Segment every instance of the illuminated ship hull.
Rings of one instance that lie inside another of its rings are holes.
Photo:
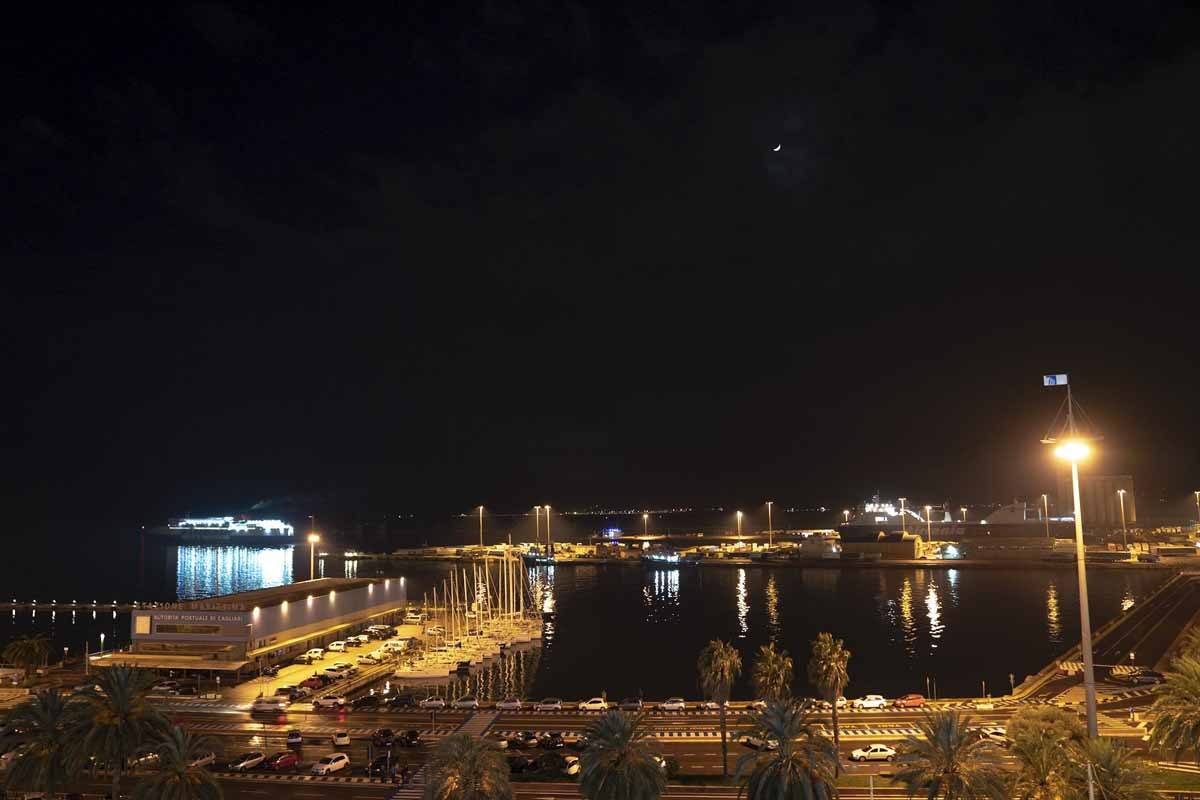
[[[216,518],[182,518],[169,520],[168,525],[152,529],[149,533],[168,537],[182,544],[229,544],[279,546],[287,546],[295,543],[294,527],[281,520],[268,519],[259,520],[242,517],[220,517]]]
[[[1070,538],[1074,536],[1073,518],[1043,518],[1038,508],[1019,502],[999,507],[988,514],[986,519],[975,521],[952,520],[942,511],[943,519],[927,522],[910,509],[898,510],[893,503],[882,503],[877,498],[872,502],[864,505],[855,518],[838,526],[837,530],[843,542],[896,542],[916,536],[933,541],[967,542],[985,540],[1041,539]]]

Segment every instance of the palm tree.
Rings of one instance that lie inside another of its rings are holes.
[[[954,710],[928,712],[918,726],[921,735],[907,737],[898,749],[897,762],[899,766],[893,780],[906,786],[910,797],[920,794],[928,800],[971,800],[1006,797],[1006,782],[995,743],[982,739],[971,728],[971,718]]]
[[[1089,797],[1088,778],[1087,771],[1090,764],[1094,786],[1094,796],[1106,800],[1151,800],[1158,795],[1150,785],[1151,775],[1139,756],[1134,751],[1123,744],[1112,739],[1096,738],[1088,740],[1076,749],[1070,785],[1066,797],[1072,800],[1082,800]]]
[[[501,751],[489,742],[475,739],[470,734],[455,734],[445,738],[439,743],[427,768],[429,776],[424,796],[428,800],[508,800],[514,796],[509,780],[510,770]]]
[[[745,791],[748,800],[824,800],[837,797],[836,781],[839,757],[832,741],[816,727],[807,710],[794,702],[771,701],[762,712],[752,716],[752,735],[776,745],[775,749],[744,754],[738,761],[734,779]]]
[[[46,635],[38,634],[18,637],[5,646],[2,654],[5,661],[23,669],[27,680],[30,671],[43,663],[49,652],[49,643]]]
[[[115,666],[100,671],[95,678],[95,687],[83,690],[72,703],[71,746],[74,763],[81,765],[92,757],[108,763],[112,771],[112,796],[120,797],[120,781],[129,759],[143,750],[144,746],[167,729],[166,719],[149,701],[149,691],[155,680],[153,674],[147,671],[125,666]]]
[[[206,737],[193,737],[177,725],[167,731],[160,733],[157,740],[148,750],[158,755],[158,770],[140,781],[133,792],[133,800],[221,800],[223,793],[220,785],[208,769],[192,764],[198,757],[214,749],[212,740]]]
[[[832,719],[835,749],[840,752],[840,733],[837,703],[849,681],[848,666],[852,653],[845,649],[842,639],[835,640],[829,632],[821,632],[812,644],[811,656],[808,666],[809,680],[822,696],[832,703]]]
[[[1020,735],[1013,735],[1010,726],[1011,754],[1017,762],[1017,770],[1013,778],[1012,796],[1018,800],[1060,800],[1066,792],[1071,773],[1071,750],[1055,736],[1049,727],[1036,728]]]
[[[70,782],[78,771],[68,753],[66,730],[69,719],[69,709],[57,689],[48,689],[37,693],[30,702],[17,706],[7,717],[7,724],[22,731],[20,738],[24,746],[22,753],[8,770],[5,781],[6,788],[40,791],[52,796],[65,784]]]
[[[706,695],[717,702],[719,714],[722,752],[722,776],[728,777],[728,760],[726,714],[726,708],[733,682],[740,676],[742,669],[741,655],[733,646],[719,639],[714,639],[701,651],[697,664],[701,686]]]
[[[769,701],[781,701],[791,698],[791,686],[793,679],[793,661],[786,651],[776,651],[773,643],[761,646],[752,668],[752,680],[759,698]]]
[[[667,781],[666,770],[655,741],[648,738],[643,715],[630,715],[617,710],[607,712],[588,726],[585,732],[588,744],[580,756],[580,793],[589,800],[656,800],[665,792]]]
[[[1158,695],[1152,707],[1155,720],[1151,733],[1150,743],[1153,749],[1172,752],[1174,760],[1178,761],[1183,753],[1191,750],[1195,759],[1200,760],[1200,657],[1185,656],[1172,661],[1172,670],[1167,673],[1165,684],[1159,687]]]

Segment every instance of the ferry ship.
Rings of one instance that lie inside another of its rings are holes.
[[[206,544],[215,543],[272,545],[285,546],[294,543],[295,531],[292,525],[277,519],[252,519],[245,515],[194,518],[190,517],[169,519],[167,526],[152,529],[151,533],[168,536],[184,544]]]
[[[956,542],[993,539],[1042,539],[1073,538],[1073,517],[1045,517],[1040,506],[1022,502],[1016,502],[998,507],[979,520],[954,519],[949,510],[932,510],[928,521],[912,507],[900,508],[898,504],[882,500],[878,496],[856,508],[854,514],[836,527],[843,542],[869,542],[900,541],[907,537]]]

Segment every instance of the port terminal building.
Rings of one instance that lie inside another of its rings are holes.
[[[223,677],[234,683],[257,674],[261,668],[288,660],[304,652],[356,633],[373,624],[393,624],[402,617],[406,603],[405,578],[372,579],[324,578],[209,598],[135,609],[131,615],[131,644],[128,650],[91,656],[92,667],[127,665],[183,675],[192,674]]]

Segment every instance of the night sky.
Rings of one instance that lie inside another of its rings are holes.
[[[270,497],[356,492],[372,506],[446,512],[488,507],[719,504],[854,502],[872,493],[996,503],[1048,485],[1048,456],[1038,443],[1062,395],[1039,387],[1043,372],[1065,372],[1106,437],[1095,471],[1133,471],[1140,493],[1182,501],[1200,482],[1200,213],[1200,14],[1181,3],[570,3],[499,0],[480,4],[411,3],[304,11],[287,4],[45,6],[9,20],[7,110],[0,151],[6,200],[3,418],[6,514],[163,516],[185,510],[216,511]]]

